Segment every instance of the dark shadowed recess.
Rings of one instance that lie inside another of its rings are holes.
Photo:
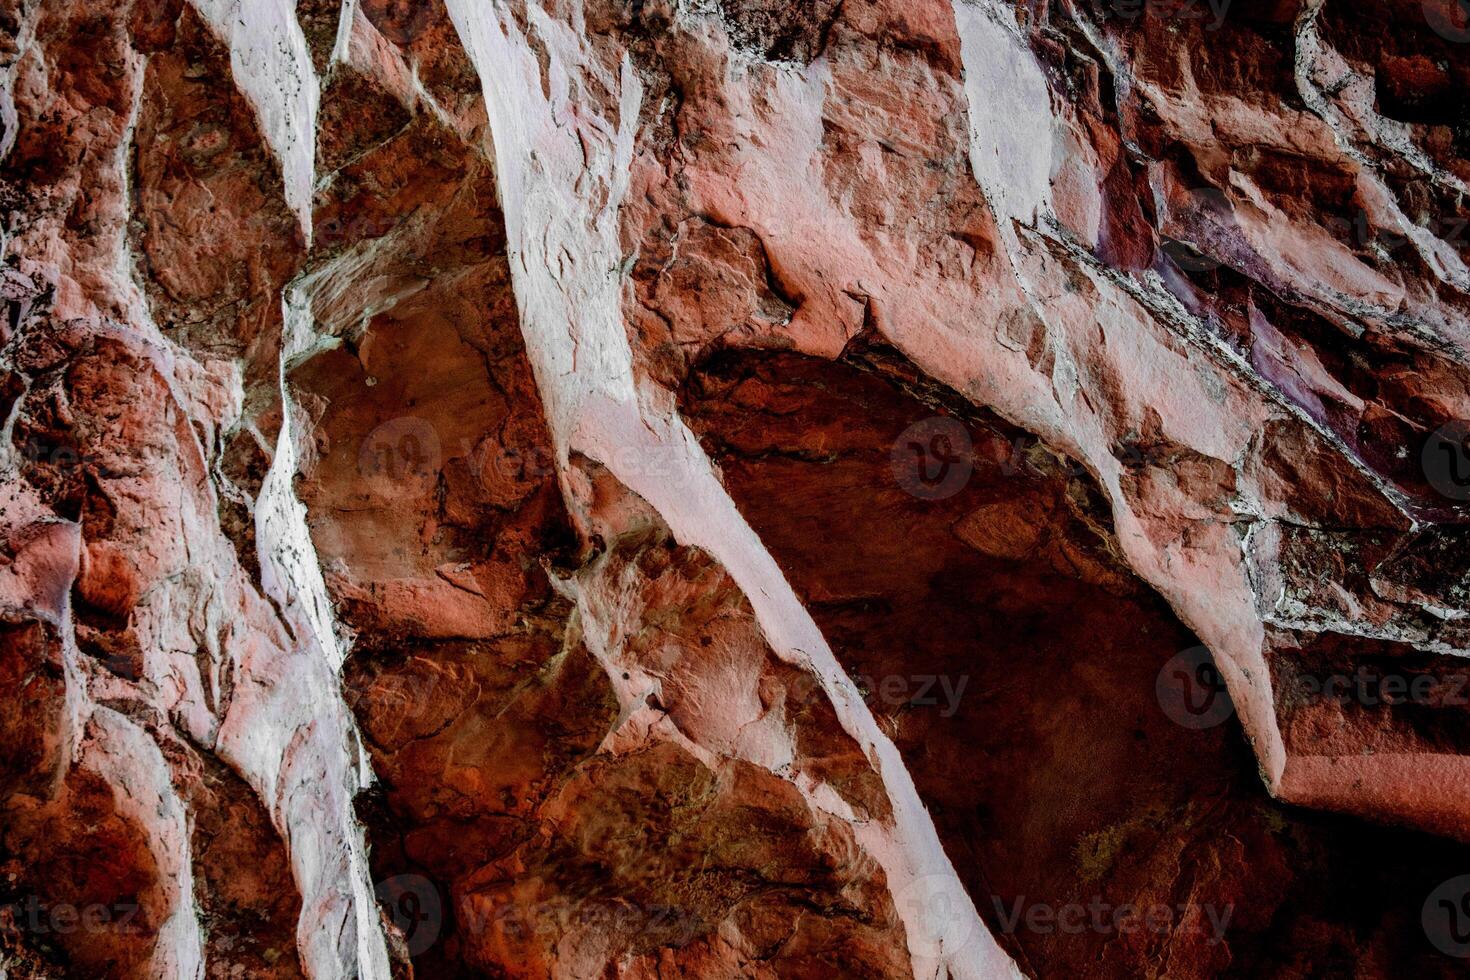
[[[382,888],[404,887],[412,897],[396,911],[390,894],[384,908],[403,930],[389,933],[398,976],[441,978],[501,975],[473,964],[496,959],[478,930],[462,926],[458,903],[464,878],[535,837],[537,807],[566,771],[593,751],[616,715],[605,674],[581,647],[564,642],[569,603],[553,594],[539,560],[561,562],[574,540],[547,456],[549,443],[513,317],[504,317],[499,302],[509,294],[502,255],[491,254],[444,286],[376,318],[361,337],[303,364],[292,376],[293,386],[315,417],[316,447],[299,487],[331,596],[356,640],[343,672],[344,692],[365,740],[378,783],[357,803],[370,842],[372,875]]]
[[[1106,503],[1090,476],[1025,433],[931,385],[892,349],[866,346],[835,363],[788,353],[721,352],[703,364],[681,391],[681,410],[706,443],[740,509],[766,543],[903,754],[953,861],[986,921],[1027,973],[1039,977],[1462,976],[1463,964],[1440,954],[1424,937],[1420,910],[1442,880],[1470,870],[1470,852],[1453,842],[1281,805],[1267,795],[1236,718],[1197,731],[1171,721],[1155,689],[1163,666],[1199,642],[1119,559]],[[936,416],[956,420],[970,435],[973,472],[948,498],[926,500],[904,489],[915,484],[908,426]],[[1168,908],[1149,921],[1114,918],[1126,906]]]
[[[62,738],[67,708],[61,633],[53,624],[7,617],[0,625],[0,680],[12,695],[0,709],[0,730],[7,734],[5,754],[0,755],[0,968],[13,976],[107,976],[145,970],[163,917],[158,872],[143,830],[118,807],[111,787],[93,773],[72,765]],[[93,929],[80,928],[82,913],[92,909]]]

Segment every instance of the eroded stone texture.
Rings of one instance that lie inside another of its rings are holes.
[[[1464,748],[1470,392],[1468,24],[1456,0],[1159,2],[1108,0],[496,0],[16,0],[0,4],[0,467],[0,733],[0,974],[43,977],[862,977],[1451,975],[1461,963],[1440,883],[1470,870],[1470,761]],[[1094,912],[1129,905],[1169,910],[1161,924],[1129,929]]]
[[[1448,976],[1457,966],[1423,946],[1418,907],[1464,848],[1418,835],[1381,833],[1274,804],[1262,796],[1244,743],[1224,724],[1192,731],[1160,708],[1154,684],[1170,655],[1197,642],[1155,595],[1122,565],[1107,510],[1082,467],[928,383],[895,351],[856,343],[839,364],[794,355],[722,353],[699,368],[681,395],[681,407],[704,438],[737,500],[773,550],[911,768],[947,847],[991,928],[1006,937],[1027,971],[1042,976],[1090,975],[1175,976],[1306,975],[1310,964],[1339,964],[1339,943],[1383,969]],[[1301,676],[1351,678],[1364,653],[1361,640],[1341,653],[1301,650],[1275,664],[1303,674],[1276,678],[1287,743],[1302,756],[1392,751],[1402,731],[1373,718],[1394,708],[1320,700],[1302,687]],[[975,471],[952,492],[928,501],[909,492],[907,459],[892,452],[907,428],[937,413],[963,429],[974,448]],[[1095,903],[1110,910],[1128,903],[1194,911],[1165,931],[1120,935],[1088,928],[1043,935],[1016,921],[1034,907],[1083,908]],[[1437,677],[1418,713],[1422,742],[1450,754],[1465,711],[1451,693],[1453,668],[1422,656],[1407,664],[1380,650],[1376,674]],[[1366,845],[1391,866],[1365,866],[1354,853]],[[832,532],[858,545],[840,553],[827,545]]]

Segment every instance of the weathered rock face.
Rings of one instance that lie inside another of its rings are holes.
[[[1470,950],[1470,209],[1470,10],[1462,0],[845,0],[412,0],[1,0],[0,546],[0,977],[1269,977],[1458,975]]]

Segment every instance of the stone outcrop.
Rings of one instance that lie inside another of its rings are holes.
[[[0,729],[0,977],[997,977],[1448,976],[1462,968],[1469,877],[1470,433],[1470,12],[1462,0],[639,0],[5,0],[0,5],[0,466]]]

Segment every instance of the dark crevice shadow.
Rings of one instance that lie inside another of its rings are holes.
[[[1462,963],[1435,950],[1420,924],[1424,902],[1442,880],[1470,870],[1470,852],[1453,842],[1282,805],[1270,799],[1225,695],[1211,701],[1212,665],[1196,638],[1118,556],[1106,501],[1090,476],[1025,433],[932,384],[892,349],[859,344],[838,364],[789,353],[722,351],[702,364],[681,391],[680,409],[717,464],[739,508],[769,548],[903,755],[951,858],[987,924],[1027,972],[1039,977],[1458,976]]]

